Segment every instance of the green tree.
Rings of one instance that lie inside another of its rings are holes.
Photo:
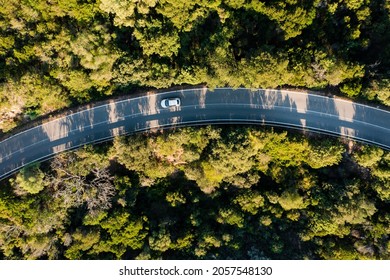
[[[354,157],[358,163],[360,165],[367,168],[374,167],[375,167],[382,158],[383,154],[384,154],[383,150],[377,147],[373,146],[364,146],[360,152],[354,154]]]
[[[234,200],[234,202],[238,204],[241,208],[242,210],[250,213],[253,215],[257,214],[259,210],[264,204],[264,200],[263,196],[259,193],[251,190],[251,191],[246,192],[237,196]]]
[[[171,27],[167,26],[167,24],[159,21],[153,21],[144,25],[146,26],[142,28],[135,28],[134,35],[138,40],[142,49],[144,54],[148,56],[155,54],[164,57],[171,57],[178,54],[180,47],[180,38],[178,32]],[[170,31],[163,31],[168,30]]]
[[[94,245],[90,253],[97,254],[104,252],[109,252],[114,254],[117,259],[121,258],[126,251],[130,249],[134,249],[133,250],[142,248],[146,234],[144,230],[144,225],[145,219],[141,218],[131,218],[129,213],[121,211],[123,212],[117,212],[101,221],[100,226],[104,229],[107,234],[106,238],[101,238],[98,244]]]
[[[115,140],[111,153],[112,157],[115,157],[118,162],[126,166],[129,170],[133,170],[139,172],[152,180],[165,177],[170,174],[175,170],[174,166],[167,160],[160,161],[156,156],[154,152],[155,146],[155,139],[147,139],[145,136],[137,135],[127,140],[124,138],[119,138]]]
[[[162,228],[157,232],[155,232],[155,234],[149,237],[149,245],[151,249],[156,251],[163,252],[167,251],[170,247],[172,242],[170,237],[170,233],[164,228]]]
[[[370,83],[370,87],[366,88],[363,92],[363,95],[367,97],[370,101],[376,99],[386,105],[390,105],[390,79],[381,79],[379,80],[372,80]]]
[[[243,214],[233,209],[229,208],[224,208],[226,209],[220,209],[217,218],[217,222],[221,223],[222,224],[234,225],[238,227],[238,228],[242,228],[244,225],[244,218]]]
[[[320,143],[310,144],[308,148],[307,155],[305,162],[311,167],[317,169],[328,166],[336,165],[341,161],[343,152],[346,150],[341,144],[336,143],[332,141],[321,141]]]
[[[85,257],[87,253],[93,246],[99,242],[100,238],[100,233],[97,231],[83,231],[76,229],[75,233],[64,235],[64,245],[68,247],[64,254],[65,257],[72,260],[79,260]]]
[[[170,203],[171,206],[175,207],[182,204],[186,203],[186,199],[184,195],[179,192],[170,192],[166,194],[166,199],[168,203]]]
[[[304,199],[297,191],[296,189],[288,189],[290,190],[285,190],[282,194],[278,199],[278,202],[283,209],[287,211],[289,210],[307,208],[308,204]]]
[[[32,164],[25,167],[19,172],[15,179],[11,179],[10,181],[14,188],[17,193],[22,193],[24,192],[28,194],[36,194],[43,190],[49,183],[45,180],[45,173],[39,168],[40,164],[36,163],[37,164]]]
[[[276,21],[284,32],[284,36],[286,40],[300,35],[303,29],[312,24],[312,22],[316,15],[315,5],[319,2],[317,1],[307,1],[304,6],[297,1],[291,0],[293,1],[274,1],[270,3],[265,3],[261,1],[251,1],[250,4],[244,5],[248,8],[253,9],[258,12],[263,13],[271,19]]]

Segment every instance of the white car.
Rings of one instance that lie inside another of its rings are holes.
[[[164,108],[175,107],[179,107],[181,105],[181,101],[180,98],[171,98],[167,99],[163,99],[161,102],[161,107]]]

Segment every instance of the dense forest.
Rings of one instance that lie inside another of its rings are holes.
[[[175,85],[188,85],[205,84],[210,87],[222,86],[243,87],[292,87],[327,90],[354,98],[368,99],[390,105],[390,22],[389,18],[390,4],[389,0],[270,0],[266,1],[246,0],[121,0],[0,0],[0,130],[6,132],[21,123],[60,109],[113,95],[127,94],[138,88],[165,88]]]
[[[258,127],[238,127],[198,127],[121,137],[107,144],[88,147],[59,155],[49,162],[30,165],[8,181],[2,181],[0,187],[0,258],[7,259],[390,259],[390,153],[371,146],[363,146],[343,140]]]
[[[312,134],[307,135],[270,128],[237,127],[199,127],[140,134],[118,138],[111,142],[57,155],[53,160],[27,166],[11,178],[0,182],[0,259],[390,259],[390,153],[375,147]],[[39,0],[0,0],[0,134],[8,132],[19,125],[62,109],[115,96],[130,95],[137,90],[164,88],[179,85],[204,85],[211,87],[299,88],[322,91],[390,106],[390,1],[386,0]]]

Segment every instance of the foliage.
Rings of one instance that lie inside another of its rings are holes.
[[[373,146],[366,146],[365,148],[364,146],[360,152],[355,154],[355,158],[356,160],[359,164],[360,165],[364,167],[375,167],[377,164],[381,159],[384,153],[383,150],[377,147]]]
[[[49,6],[45,0],[29,1],[9,0],[0,12],[0,130],[8,131],[20,123],[65,107],[102,98],[107,95],[122,93],[131,88],[148,87],[165,88],[175,85],[192,84],[205,84],[212,88],[221,86],[274,88],[285,86],[323,90],[329,88],[336,92],[353,98],[362,97],[389,105],[389,83],[390,49],[389,7],[386,1],[319,0],[259,1],[227,0],[220,1],[150,0],[103,0],[95,1],[61,0],[51,1]]]
[[[380,80],[372,80],[370,84],[370,87],[368,88],[364,91],[364,95],[370,100],[372,100],[376,99],[380,101],[384,104],[388,106],[390,105],[390,79],[382,79]]]
[[[303,198],[298,194],[296,189],[292,189],[294,190],[285,190],[278,199],[278,202],[280,205],[284,210],[299,209],[305,208],[307,206],[304,202]]]
[[[117,138],[111,143],[82,149],[59,155],[48,164],[28,166],[8,182],[3,182],[0,194],[0,253],[6,259],[270,259],[389,259],[390,216],[387,205],[390,198],[390,154],[378,148],[363,146],[349,154],[344,152],[345,146],[336,140],[329,138],[304,138],[297,134],[253,127],[199,127]]]
[[[45,174],[41,171],[39,167],[39,163],[35,163],[37,164],[32,164],[23,168],[18,174],[14,181],[12,178],[11,183],[15,191],[19,193],[36,194],[43,190],[47,183],[45,180]]]
[[[7,259],[189,259],[193,258],[212,259],[287,259],[327,258],[336,259],[389,259],[390,216],[387,210],[390,199],[390,154],[378,148],[364,146],[347,154],[345,145],[331,139],[308,139],[285,132],[242,127],[225,129],[204,127],[198,129],[190,128],[169,132],[118,138],[112,144],[59,155],[48,164],[28,166],[8,182],[2,182],[0,194],[0,255]],[[77,0],[33,1],[11,0],[3,3],[0,16],[0,130],[7,131],[24,121],[70,106],[141,87],[165,88],[185,84],[194,85],[274,88],[288,86],[321,90],[328,89],[352,98],[361,97],[389,105],[390,27],[389,1],[333,0],[284,1],[204,0],[122,0],[81,1]]]

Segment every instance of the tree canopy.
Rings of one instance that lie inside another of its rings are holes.
[[[354,144],[354,149],[337,139],[315,136],[305,138],[300,134],[256,127],[198,127],[120,137],[112,142],[59,155],[49,162],[28,166],[8,181],[2,181],[0,191],[0,256],[6,259],[389,259],[390,218],[388,204],[390,200],[390,154],[378,148]]]
[[[287,259],[389,259],[390,154],[378,148],[354,144],[348,147],[342,141],[314,136],[308,137],[286,131],[248,127],[202,127],[117,138],[111,143],[59,155],[49,162],[27,166],[8,181],[0,181],[0,258],[11,259]],[[390,2],[385,0],[274,0],[270,1],[238,0],[7,0],[0,0],[0,129],[3,134],[20,124],[64,108],[123,94],[131,94],[134,89],[163,88],[180,85],[205,85],[209,87],[296,88],[319,90],[390,105]]]
[[[0,12],[0,130],[7,131],[24,121],[70,106],[102,98],[109,95],[128,93],[130,89],[146,87],[167,88],[173,85],[190,85],[205,84],[211,87],[302,87],[314,90],[327,90],[352,97],[364,98],[389,105],[390,26],[388,1],[356,0],[255,1],[233,0],[194,1],[174,0],[70,0],[43,1],[11,0],[6,2]]]

